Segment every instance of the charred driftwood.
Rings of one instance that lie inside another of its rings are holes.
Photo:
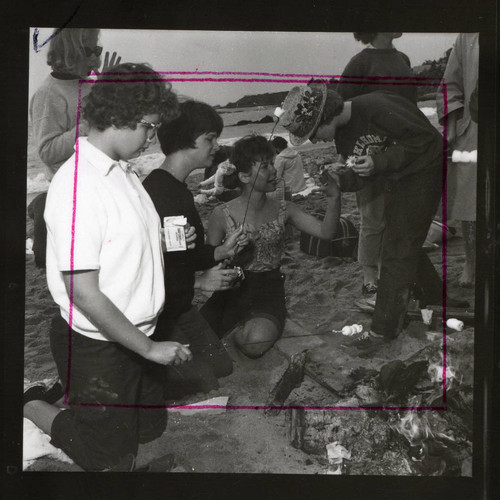
[[[315,455],[326,463],[326,445],[336,442],[351,452],[351,459],[347,461],[342,473],[350,474],[439,475],[470,475],[470,463],[472,451],[473,335],[469,330],[450,335],[446,347],[446,364],[443,363],[444,351],[442,343],[433,342],[406,359],[391,361],[382,366],[379,372],[358,369],[352,376],[352,383],[345,386],[345,395],[334,403],[337,409],[313,410],[289,408],[286,414],[289,442],[294,447]],[[389,402],[391,406],[426,409],[408,411],[396,408],[391,411],[367,408],[370,406],[386,406],[371,403],[377,401]],[[442,384],[446,375],[446,389]],[[300,407],[300,402],[289,405]]]
[[[266,406],[274,407],[266,410],[266,413],[270,415],[277,415],[282,410],[276,407],[282,407],[292,390],[299,386],[302,382],[304,377],[304,367],[307,356],[307,350],[306,350],[292,356],[290,363],[282,376],[271,392]]]

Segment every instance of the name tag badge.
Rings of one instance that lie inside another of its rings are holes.
[[[172,216],[164,218],[164,233],[167,252],[181,251],[185,251],[187,248],[185,236],[185,230],[184,228],[187,223],[186,217],[182,216]]]

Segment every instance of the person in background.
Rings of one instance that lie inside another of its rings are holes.
[[[479,61],[479,35],[462,33],[458,35],[449,57],[443,77],[443,87],[437,94],[437,107],[440,123],[444,123],[445,116],[448,150],[469,151],[477,150],[477,120],[472,115],[477,111],[473,100],[477,98],[478,69]],[[461,221],[462,236],[464,241],[465,257],[465,262],[462,274],[459,280],[459,284],[464,287],[473,287],[475,280],[476,225],[477,173],[477,163],[453,163],[449,162],[447,172],[447,218]],[[443,92],[447,95],[447,109],[445,110]]]
[[[223,163],[227,163],[232,151],[232,146],[227,145],[219,146],[219,150],[218,148],[213,159],[212,165],[204,171],[204,179],[200,184],[200,189],[204,188],[212,182],[211,179],[215,179],[214,177],[217,172],[219,166]],[[214,196],[220,201],[226,202],[238,196],[240,192],[235,172],[231,173],[224,172],[226,173],[222,176],[222,182],[223,190]]]
[[[409,58],[393,46],[393,40],[402,36],[402,33],[383,32],[377,33],[359,33],[354,33],[355,39],[368,46],[353,57],[346,66],[337,84],[334,88],[345,101],[357,96],[377,91],[392,92],[402,96],[416,106],[417,86],[410,80],[414,76]],[[356,193],[357,203],[361,218],[358,251],[358,259],[363,271],[363,281],[362,292],[365,297],[372,297],[376,295],[380,264],[382,239],[385,227],[384,214],[384,179],[379,177]]]
[[[284,112],[280,118],[282,126],[289,131],[292,144],[299,145],[308,139],[313,143],[334,141],[337,150],[343,157],[351,159],[351,166],[332,174],[337,176],[341,191],[356,191],[378,176],[386,178],[385,214],[386,224],[382,243],[381,274],[369,337],[357,339],[354,345],[360,348],[371,348],[396,338],[402,332],[412,287],[418,292],[422,304],[440,304],[443,299],[442,281],[422,247],[440,199],[442,190],[442,170],[443,152],[441,135],[418,108],[403,97],[394,93],[374,92],[355,97],[344,102],[340,95],[323,83],[311,83],[307,86],[293,87],[283,103]],[[468,303],[446,298],[449,306],[466,307]]]
[[[333,181],[324,188],[327,198],[326,217],[321,221],[303,211],[292,202],[267,196],[276,190],[277,178],[274,166],[275,150],[271,143],[263,136],[244,136],[235,143],[231,161],[235,165],[242,191],[239,197],[215,208],[210,217],[207,238],[207,242],[212,245],[219,245],[243,229],[251,241],[233,260],[233,264],[243,267],[245,277],[237,287],[215,292],[202,307],[200,311],[217,334],[221,338],[240,322],[244,325],[234,335],[235,346],[247,357],[258,358],[268,351],[281,336],[284,326],[286,314],[284,282],[285,277],[279,269],[285,245],[285,225],[288,221],[300,230],[329,241],[336,232],[340,215],[340,191]]]
[[[185,183],[187,178],[194,170],[210,168],[219,148],[217,140],[223,128],[223,120],[212,107],[203,102],[187,101],[180,104],[180,113],[177,118],[161,126],[157,133],[165,159],[161,166],[151,172],[143,182],[144,187],[150,196],[163,224],[164,218],[170,216],[185,216],[190,227],[194,228],[196,235],[194,248],[181,251],[169,251],[168,247],[164,254],[165,270],[166,305],[159,319],[157,329],[153,337],[157,340],[173,340],[190,345],[194,360],[181,367],[167,367],[164,374],[165,393],[169,400],[195,392],[206,392],[219,387],[217,379],[229,375],[232,371],[232,362],[221,342],[192,303],[196,288],[208,292],[231,289],[238,273],[237,269],[224,269],[222,262],[233,257],[238,249],[243,247],[247,241],[240,228],[235,234],[216,245],[205,244],[203,225],[194,203],[193,195]]]
[[[285,138],[278,136],[270,140],[277,153],[274,166],[276,170],[277,179],[283,179],[284,183],[284,189],[288,188],[292,195],[305,189],[306,185],[304,175],[304,170],[302,160],[300,154],[294,149],[289,146]]]
[[[98,45],[100,29],[66,28],[60,31],[55,30],[48,49],[47,64],[52,68],[52,72],[44,81],[34,94],[30,102],[29,113],[33,129],[33,138],[40,158],[45,166],[45,178],[50,182],[58,168],[73,154],[76,137],[88,135],[88,124],[80,118],[77,131],[77,116],[79,108],[79,97],[83,100],[90,90],[91,85],[79,85],[79,80],[87,78],[92,72],[97,72],[101,64],[102,47]],[[43,215],[46,199],[46,193],[42,193],[33,199],[28,209],[28,213],[34,220],[33,248],[36,266],[45,267],[46,240],[47,236]],[[115,52],[108,63],[109,54],[107,52],[103,72],[109,66],[120,63],[120,59]]]
[[[412,79],[414,75],[408,56],[395,48],[393,44],[394,39],[400,38],[403,34],[394,32],[368,33],[355,32],[353,37],[367,47],[350,59],[338,81],[331,82],[329,87],[338,92],[344,100],[360,95],[376,91],[393,92],[405,97],[416,105],[417,99],[417,88]]]
[[[224,184],[224,179],[229,176],[233,175],[235,172],[235,167],[228,161],[230,160],[226,160],[218,164],[216,172],[210,177],[201,182],[200,183],[200,193],[215,197],[220,200],[221,195],[226,191]],[[207,187],[213,184],[212,189]]]
[[[51,437],[51,443],[65,452],[74,462],[87,471],[129,471],[133,469],[139,443],[149,442],[160,436],[166,428],[166,413],[162,386],[154,375],[156,365],[181,364],[193,356],[187,347],[175,342],[154,342],[151,338],[165,299],[160,221],[153,204],[127,160],[138,157],[150,145],[161,122],[172,118],[177,111],[177,98],[158,74],[145,64],[123,64],[113,67],[113,82],[96,82],[83,105],[83,115],[88,124],[88,137],[79,137],[75,145],[75,153],[56,172],[49,188],[45,211],[48,233],[47,256],[47,280],[50,293],[60,309],[60,315],[53,320],[50,333],[51,349],[67,399],[56,400],[53,393],[49,396],[37,385],[25,391],[23,414]],[[136,81],[139,72],[142,81]]]

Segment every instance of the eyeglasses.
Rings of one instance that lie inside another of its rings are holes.
[[[96,57],[98,57],[102,54],[103,48],[102,46],[97,46],[94,48],[86,47],[85,45],[84,49],[86,57],[91,57],[94,53]]]
[[[149,137],[146,139],[151,142],[152,141],[154,137],[156,132],[161,125],[161,122],[156,123],[152,123],[147,121],[143,119],[139,120],[139,123],[143,125],[148,129],[148,133]]]
[[[144,125],[150,130],[155,131],[161,126],[161,122],[156,123],[152,123],[147,121],[143,119],[142,119],[138,122]]]

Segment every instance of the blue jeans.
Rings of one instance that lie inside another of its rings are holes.
[[[421,304],[439,304],[443,297],[442,281],[422,248],[429,228],[437,209],[442,192],[442,164],[437,162],[420,172],[397,181],[387,181],[385,191],[385,208],[386,226],[382,243],[381,274],[378,286],[377,299],[371,329],[376,333],[392,339],[398,336],[402,329],[408,305],[410,291],[414,286],[418,291]]]

